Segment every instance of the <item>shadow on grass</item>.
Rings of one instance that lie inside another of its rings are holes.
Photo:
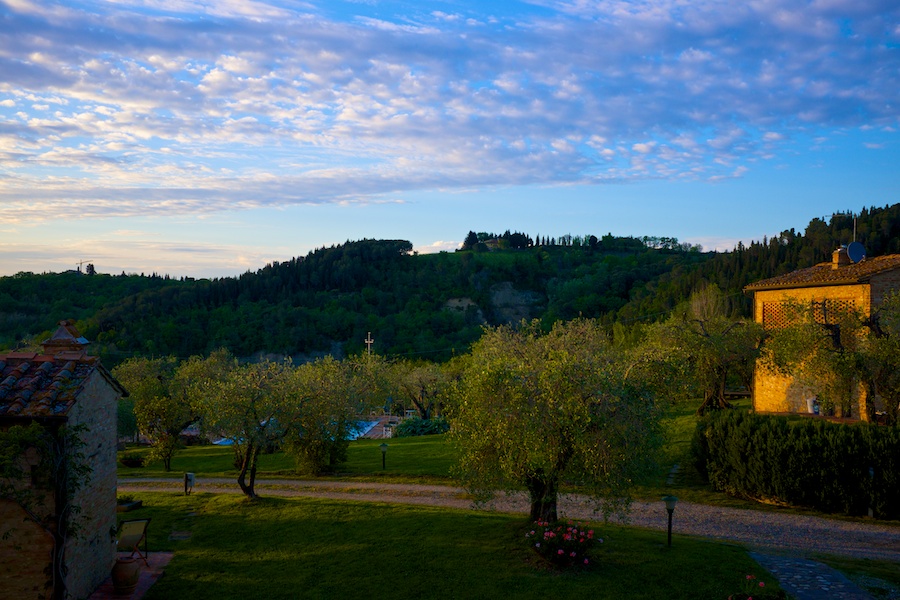
[[[226,600],[230,598],[470,598],[723,598],[736,591],[745,573],[763,575],[740,547],[709,542],[681,539],[675,547],[667,548],[658,533],[594,523],[595,531],[606,540],[591,553],[592,567],[580,572],[559,572],[541,565],[523,539],[527,524],[520,517],[502,514],[375,503],[366,503],[300,498],[268,498],[251,503],[237,497],[200,494],[189,497],[155,493],[141,493],[147,508],[137,511],[153,518],[152,549],[163,549],[166,526],[176,530],[191,522],[192,538],[184,542],[167,542],[176,554],[165,575],[151,590],[147,599],[180,598]]]

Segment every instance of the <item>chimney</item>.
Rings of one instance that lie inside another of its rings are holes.
[[[44,353],[48,355],[57,356],[64,353],[67,358],[80,358],[86,356],[86,347],[90,342],[85,338],[80,335],[71,320],[59,321],[59,326],[56,332],[47,340],[42,343]]]
[[[832,257],[832,269],[835,270],[848,265],[852,264],[852,262],[847,251],[847,247],[841,246],[834,251]]]

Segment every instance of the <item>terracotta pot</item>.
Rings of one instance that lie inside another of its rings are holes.
[[[141,569],[140,564],[136,559],[130,558],[118,558],[112,570],[112,580],[114,589],[117,594],[131,594],[136,588],[140,577]]]

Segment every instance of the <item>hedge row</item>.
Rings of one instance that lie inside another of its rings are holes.
[[[431,420],[414,417],[403,420],[394,430],[393,437],[409,437],[438,434],[446,433],[449,429],[449,424],[443,417],[437,417]]]
[[[817,420],[758,415],[735,410],[712,413],[699,422],[693,442],[693,452],[697,467],[715,489],[736,496],[813,508],[826,512],[865,516],[870,508],[878,519],[900,519],[900,428],[863,424],[838,424]]]

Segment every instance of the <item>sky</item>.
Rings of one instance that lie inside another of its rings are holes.
[[[470,230],[502,233],[507,229],[535,236],[585,235],[664,236],[722,251],[792,228],[802,231],[811,218],[900,203],[900,4],[895,0],[416,0],[255,1],[251,0],[0,0],[0,274],[61,272],[88,261],[101,273],[152,273],[196,277],[233,276],[352,239],[406,239],[421,253],[456,250]]]

